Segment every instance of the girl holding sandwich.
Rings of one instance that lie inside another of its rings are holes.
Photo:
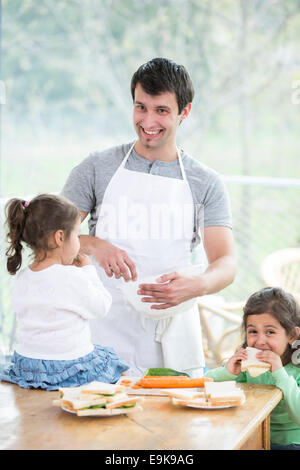
[[[208,371],[205,375],[217,381],[235,380],[238,382],[275,385],[282,390],[283,397],[271,414],[271,450],[284,450],[289,449],[300,450],[300,308],[292,295],[287,293],[280,288],[267,287],[253,294],[248,300],[244,308],[242,327],[244,334],[244,342],[242,346],[228,361],[225,366]],[[258,368],[261,362],[268,366],[269,370],[255,377],[251,376],[248,370],[242,370],[243,362],[247,360],[247,347],[259,349],[256,355]]]
[[[80,244],[79,239],[81,217],[76,207],[66,199],[48,194],[42,194],[29,201],[13,198],[6,205],[9,245],[7,252],[7,268],[10,274],[14,275],[18,272],[12,294],[12,305],[17,317],[18,341],[10,364],[4,373],[0,375],[0,379],[17,384],[24,388],[40,388],[48,390],[56,390],[61,387],[74,387],[94,381],[114,383],[128,367],[110,348],[92,344],[90,336],[89,320],[107,315],[111,305],[111,296],[103,286],[89,257],[79,253]],[[32,250],[33,263],[21,270],[24,243]]]

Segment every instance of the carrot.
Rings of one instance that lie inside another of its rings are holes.
[[[214,380],[206,377],[198,378],[191,378],[183,376],[156,376],[148,376],[141,378],[140,383],[143,388],[185,388],[200,387],[204,387],[204,382],[211,382]]]
[[[149,379],[152,378],[150,379],[154,378],[152,379],[163,378],[171,378],[169,379],[180,377],[185,377],[190,378],[186,376],[181,375],[183,376],[179,376],[179,375],[177,376],[144,376],[143,378]]]

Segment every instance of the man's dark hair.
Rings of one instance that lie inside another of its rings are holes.
[[[135,88],[139,82],[145,92],[151,95],[158,95],[165,92],[175,92],[179,111],[179,115],[187,104],[192,102],[194,95],[194,88],[188,73],[184,66],[180,65],[169,59],[165,58],[155,58],[140,66],[133,76],[131,82],[131,92],[133,100],[135,96]]]

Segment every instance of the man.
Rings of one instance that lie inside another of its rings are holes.
[[[132,77],[131,90],[133,101],[133,121],[137,137],[136,141],[90,155],[72,171],[63,189],[63,194],[76,204],[84,218],[90,213],[89,227],[90,235],[80,236],[82,251],[93,256],[101,280],[113,296],[113,305],[107,318],[91,324],[93,340],[105,346],[112,346],[130,367],[130,374],[139,375],[149,367],[169,367],[188,372],[193,376],[201,375],[204,365],[199,318],[196,305],[169,318],[160,320],[167,308],[182,305],[186,301],[204,295],[218,292],[233,281],[236,269],[229,203],[223,183],[216,173],[176,148],[176,135],[179,126],[189,115],[194,94],[193,85],[185,68],[168,59],[156,58],[141,66]],[[144,302],[152,303],[151,311],[156,312],[156,319],[145,318],[124,299],[121,286],[130,281],[138,281],[138,293]],[[200,228],[203,245],[207,256],[208,266],[204,273],[193,275],[184,274],[177,268],[190,265],[190,251],[200,242]],[[142,279],[154,275],[159,276],[154,283],[139,283]]]

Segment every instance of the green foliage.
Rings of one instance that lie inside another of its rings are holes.
[[[1,136],[0,196],[10,197],[60,191],[71,169],[91,151],[132,140],[135,136],[131,121],[130,79],[137,67],[154,57],[165,56],[185,65],[191,76],[195,89],[195,98],[190,116],[179,129],[178,144],[193,156],[222,174],[300,178],[299,143],[299,105],[292,102],[292,85],[300,76],[299,60],[300,40],[300,0],[225,0],[218,2],[207,0],[38,0],[2,0],[2,72],[6,87],[7,103],[2,107]],[[261,286],[259,267],[264,256],[278,248],[299,245],[299,188],[276,190],[228,184],[233,207],[234,229],[238,255],[239,269],[237,280],[222,293],[229,299],[243,298]],[[6,340],[14,324],[9,297],[11,279],[6,273],[4,250],[1,246],[0,274],[1,278],[0,309],[0,326]]]
[[[274,175],[292,176],[296,168],[300,172],[298,153],[298,132],[299,106],[291,104],[292,83],[300,73],[298,62],[300,10],[299,1],[222,1],[222,10],[217,2],[185,0],[146,1],[128,0],[76,1],[34,0],[5,0],[3,4],[3,75],[7,91],[7,103],[3,109],[3,170],[2,174],[3,194],[36,192],[40,183],[46,179],[54,191],[59,191],[70,169],[91,150],[132,139],[130,78],[138,66],[155,56],[168,56],[185,65],[190,73],[195,87],[195,96],[192,113],[179,132],[179,144],[204,163],[214,167],[218,172],[236,174],[240,173]],[[32,168],[30,177],[22,181],[25,165]],[[284,169],[281,162],[283,150],[280,146],[286,148]]]

